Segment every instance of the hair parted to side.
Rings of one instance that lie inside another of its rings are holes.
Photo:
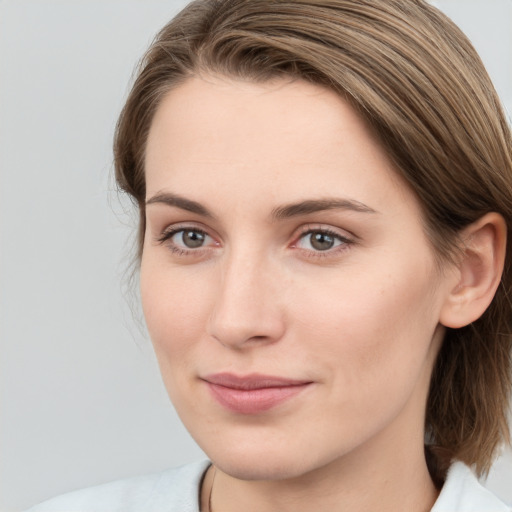
[[[426,231],[440,259],[452,257],[460,230],[490,211],[501,213],[509,228],[504,276],[492,304],[480,319],[465,328],[448,330],[433,373],[426,414],[427,458],[433,479],[439,483],[453,458],[475,466],[479,475],[487,473],[501,443],[510,441],[508,418],[511,388],[512,308],[509,295],[512,283],[512,135],[496,93],[480,59],[464,34],[442,13],[422,0],[195,0],[161,30],[142,61],[140,70],[119,120],[114,144],[116,176],[119,186],[131,196],[140,210],[139,257],[142,253],[145,227],[145,188],[144,165],[146,141],[153,117],[163,97],[181,82],[198,73],[216,73],[240,79],[260,82],[279,77],[299,78],[329,88],[348,100],[373,129],[396,166],[396,171],[414,191],[423,208]]]

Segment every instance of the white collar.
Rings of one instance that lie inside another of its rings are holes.
[[[506,505],[487,489],[483,487],[468,466],[460,462],[455,462],[449,469],[446,480],[439,496],[431,512],[511,512],[512,509]]]

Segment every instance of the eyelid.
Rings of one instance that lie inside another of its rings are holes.
[[[186,230],[195,231],[202,233],[209,236],[213,239],[219,238],[216,235],[212,234],[210,229],[201,224],[194,221],[184,222],[179,222],[170,224],[163,228],[164,229],[158,230],[160,234],[155,234],[155,241],[159,242],[164,241],[180,231]]]
[[[354,241],[358,238],[354,234],[349,231],[345,229],[337,228],[330,225],[323,224],[319,223],[309,223],[299,227],[297,231],[293,238],[296,240],[305,235],[314,232],[320,232],[332,235],[341,239],[346,240]]]

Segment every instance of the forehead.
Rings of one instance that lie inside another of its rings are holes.
[[[313,194],[317,196],[348,195],[362,202],[385,202],[398,197],[410,201],[413,196],[401,182],[384,150],[365,123],[349,104],[332,91],[303,81],[278,80],[262,83],[242,82],[223,77],[206,76],[192,78],[167,94],[156,113],[149,134],[146,153],[146,174],[148,196],[165,189],[178,193],[191,193],[201,200],[225,190],[233,190],[249,199],[261,202],[263,197],[287,200],[304,199],[303,195]]]

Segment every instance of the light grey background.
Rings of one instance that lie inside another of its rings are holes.
[[[158,29],[186,2],[175,0],[0,0],[0,338],[1,346],[0,369],[0,512],[17,512],[40,500],[72,489],[173,466],[203,457],[176,417],[163,388],[148,340],[143,336],[123,295],[123,275],[130,249],[129,238],[134,221],[118,201],[110,179],[112,133],[135,63]],[[512,0],[440,0],[435,3],[453,17],[470,36],[481,53],[503,99],[512,113]],[[512,503],[512,456],[509,451],[497,464],[488,485]]]

